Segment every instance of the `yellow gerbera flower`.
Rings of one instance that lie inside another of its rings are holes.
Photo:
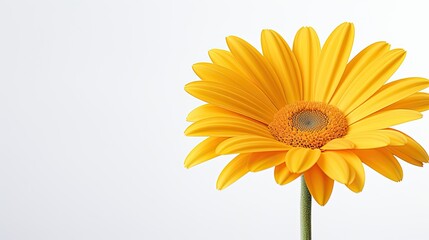
[[[262,54],[243,39],[233,36],[226,39],[230,51],[214,49],[208,52],[213,63],[197,63],[192,68],[201,79],[186,85],[185,90],[195,97],[208,103],[195,109],[188,115],[187,120],[193,122],[185,131],[186,136],[208,136],[191,151],[185,161],[185,167],[191,167],[223,154],[238,154],[222,171],[217,182],[217,189],[225,188],[249,172],[255,172],[274,167],[274,177],[278,184],[286,184],[303,175],[311,195],[321,205],[325,205],[329,200],[335,181],[344,184],[355,193],[363,190],[365,179],[363,163],[393,181],[400,181],[404,174],[396,157],[416,166],[421,166],[429,160],[428,154],[417,142],[407,135],[390,127],[398,124],[422,118],[421,112],[429,109],[429,94],[420,91],[429,86],[428,79],[414,77],[402,79],[386,83],[404,60],[405,51],[401,49],[390,49],[390,45],[385,42],[377,42],[368,46],[348,62],[354,38],[354,26],[350,23],[343,23],[335,29],[321,48],[316,32],[310,27],[301,28],[296,35],[292,50],[280,35],[272,30],[262,30]]]

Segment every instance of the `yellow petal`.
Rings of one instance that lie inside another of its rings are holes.
[[[341,155],[344,160],[346,161],[351,172],[354,172],[354,177],[352,181],[346,185],[349,189],[356,193],[361,192],[364,186],[365,182],[365,174],[362,162],[361,161],[357,155],[350,151],[337,151],[337,153]]]
[[[215,151],[216,147],[223,141],[228,138],[226,138],[210,137],[198,144],[188,155],[185,160],[184,164],[186,168],[189,168],[197,165],[218,156]]]
[[[219,83],[206,81],[197,81],[189,83],[185,86],[185,90],[190,94],[197,98],[206,102],[212,104],[257,120],[267,124],[271,122],[273,117],[276,112],[268,107],[260,100],[254,96],[240,89],[224,85]]]
[[[348,87],[361,72],[367,66],[376,59],[386,53],[389,49],[389,45],[385,42],[377,42],[370,45],[364,49],[359,53],[348,63],[343,75],[342,76],[339,85],[332,98],[329,104],[336,106],[341,98]]]
[[[255,172],[264,170],[273,167],[282,163],[284,163],[285,159],[286,152],[262,152],[258,153],[252,153],[248,163],[248,168],[251,172]]]
[[[409,155],[406,154],[402,152],[396,148],[388,147],[386,147],[386,150],[393,154],[397,157],[408,163],[419,167],[423,167],[423,163],[422,162],[417,160],[413,158]]]
[[[351,112],[347,117],[349,124],[351,124],[377,111],[417,92],[429,86],[429,80],[422,78],[407,78],[388,83],[381,88],[372,96],[368,99],[361,105]]]
[[[319,205],[324,206],[328,201],[331,195],[333,189],[334,183],[334,181],[330,178],[319,168],[317,164],[311,168],[311,169],[304,173],[305,181],[308,188],[311,194],[316,201]]]
[[[354,26],[350,23],[343,23],[334,30],[328,38],[323,46],[316,75],[316,85],[315,100],[322,102],[329,102],[337,86],[346,67],[353,43],[354,37]]]
[[[388,137],[390,140],[389,146],[399,146],[403,145],[407,143],[407,139],[405,135],[398,131],[391,129],[381,129],[383,130],[378,130],[376,131]]]
[[[237,156],[231,161],[229,163],[223,170],[220,174],[218,178],[216,187],[220,190],[224,189],[236,181],[249,172],[247,168],[248,160],[250,155],[248,154],[241,154]]]
[[[420,166],[421,164],[415,162],[415,161],[422,162],[429,162],[429,157],[427,153],[423,147],[411,137],[403,133],[402,134],[406,137],[407,141],[406,144],[402,146],[391,146],[387,148],[388,150],[405,161],[406,161],[412,164]]]
[[[322,152],[318,149],[298,148],[293,148],[287,152],[285,161],[288,168],[291,172],[296,173],[300,173],[305,171],[312,167],[318,160]]]
[[[272,136],[269,132],[267,126],[259,122],[239,117],[214,117],[200,120],[190,125],[185,131],[185,136],[206,136],[229,137],[233,137],[239,135],[251,135],[264,136],[269,138]]]
[[[326,150],[336,150],[347,149],[351,149],[355,148],[355,144],[352,142],[346,139],[342,138],[338,138],[330,141],[323,146],[322,145],[321,149]]]
[[[422,112],[428,110],[429,110],[429,93],[418,92],[395,103],[383,109],[383,110],[400,109],[408,109],[417,111]]]
[[[320,42],[316,32],[310,27],[303,27],[296,34],[293,46],[293,52],[295,55],[298,63],[301,70],[302,85],[303,91],[303,100],[308,100],[306,101],[314,100],[315,82],[316,67],[317,67],[321,50]]]
[[[248,43],[242,39],[234,36],[229,36],[226,40],[229,48],[234,56],[240,64],[242,66],[252,75],[252,77],[260,83],[259,86],[262,90],[273,102],[275,106],[279,109],[283,107],[286,103],[285,91],[283,87],[274,70],[267,60],[252,46]]]
[[[296,59],[289,46],[283,38],[276,32],[272,30],[263,30],[261,35],[261,39],[263,54],[269,61],[273,67],[282,84],[284,89],[287,91],[286,97],[288,103],[292,103],[299,100],[302,100],[302,92],[301,75],[297,60]]]
[[[213,49],[209,51],[209,56],[213,63],[220,66],[227,68],[232,70],[238,74],[240,74],[247,79],[251,80],[252,81],[251,77],[243,68],[238,62],[231,52],[225,50],[217,49]]]
[[[400,65],[405,57],[405,52],[401,49],[395,49],[388,52],[371,63],[350,83],[336,106],[340,109],[347,115],[358,106],[360,105],[378,90],[382,87],[385,82],[390,78]]]
[[[302,175],[300,174],[290,172],[285,163],[281,163],[275,167],[274,174],[275,179],[278,184],[283,185],[284,185],[291,182],[300,176]]]
[[[354,133],[374,130],[388,128],[392,126],[400,124],[406,122],[418,119],[422,117],[422,114],[416,111],[412,110],[407,110],[400,109],[396,110],[390,110],[378,112],[371,115],[357,122],[350,125],[349,128],[349,133]]]
[[[237,88],[247,92],[248,94],[252,95],[264,103],[264,105],[272,111],[278,111],[271,101],[259,87],[254,83],[244,78],[238,74],[231,70],[218,65],[213,64],[209,63],[198,63],[193,65],[193,69],[196,74],[203,80],[215,82],[220,83],[226,86],[230,86],[233,88]]]
[[[319,161],[317,163],[321,170],[322,169],[324,173],[332,179],[344,184],[346,184],[351,183],[353,179],[351,179],[349,167],[347,163],[342,157],[342,155],[338,154],[334,151],[326,151],[321,154]]]
[[[345,139],[353,143],[354,145],[353,149],[369,149],[383,147],[387,146],[391,143],[389,137],[382,133],[377,131],[367,131],[365,132],[359,132],[347,134],[344,138]]]
[[[186,119],[187,121],[194,122],[204,119],[208,118],[217,117],[239,117],[246,118],[246,117],[237,113],[227,110],[223,108],[219,107],[209,104],[205,104],[196,108],[189,113]]]
[[[286,151],[292,148],[284,143],[278,141],[271,138],[260,137],[256,136],[238,136],[226,140],[219,145],[215,151],[219,154],[244,153],[260,152],[281,151]]]
[[[397,131],[389,129],[382,129],[380,130],[372,130],[370,131],[349,133],[349,134],[342,138],[332,140],[320,148],[326,150],[334,150],[357,149],[363,149],[383,147],[390,145],[392,146],[403,145],[407,142],[405,136]]]
[[[396,182],[401,181],[403,177],[403,173],[402,168],[399,163],[396,159],[391,153],[384,149],[380,148],[381,149],[359,150],[354,152],[361,160],[364,163],[382,175]]]

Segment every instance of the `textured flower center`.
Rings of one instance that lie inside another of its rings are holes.
[[[271,134],[279,141],[295,147],[302,147],[315,149],[321,147],[331,140],[336,138],[340,138],[346,135],[348,128],[348,124],[346,118],[342,112],[336,107],[319,102],[299,102],[287,105],[278,111],[275,115],[273,120],[268,127]]]
[[[292,126],[297,129],[301,131],[314,131],[321,130],[326,127],[328,123],[328,119],[327,116],[320,111],[316,110],[304,110],[292,116]]]

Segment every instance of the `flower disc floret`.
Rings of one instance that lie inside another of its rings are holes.
[[[321,147],[331,140],[345,136],[347,134],[348,124],[345,116],[337,107],[320,102],[311,102],[303,101],[286,105],[276,113],[273,120],[268,126],[270,133],[278,140],[291,146],[315,149]]]

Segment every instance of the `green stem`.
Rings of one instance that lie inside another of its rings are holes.
[[[305,182],[304,176],[302,176],[301,179],[301,231],[301,240],[311,240],[311,198],[312,198],[310,193]]]

